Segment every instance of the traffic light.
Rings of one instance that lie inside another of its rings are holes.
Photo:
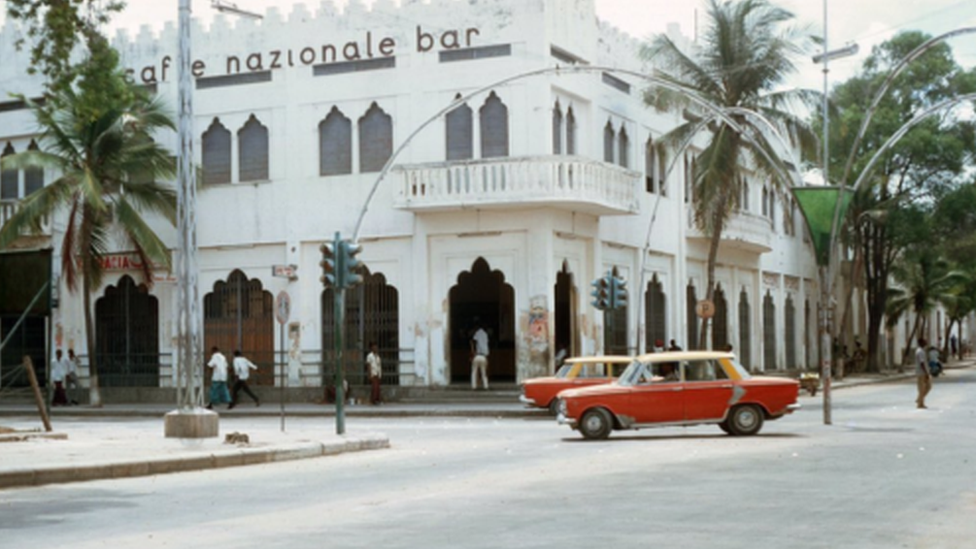
[[[591,303],[597,310],[606,310],[610,308],[610,302],[611,294],[610,289],[611,277],[607,275],[594,280],[590,285],[594,288],[591,292],[591,296],[595,299]]]
[[[320,279],[323,284],[327,287],[336,287],[337,283],[336,256],[334,243],[327,243],[320,245],[320,250],[322,254],[322,259],[320,263],[323,273]]]
[[[627,306],[628,292],[627,294],[626,282],[623,278],[612,274],[611,279],[611,309],[623,308]]]
[[[362,262],[356,257],[362,250],[362,246],[347,240],[342,242],[341,246],[342,254],[342,265],[346,288],[352,287],[363,282],[363,278],[361,274],[362,268]]]

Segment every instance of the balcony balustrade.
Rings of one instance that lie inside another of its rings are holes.
[[[535,156],[529,157],[487,159],[398,166],[395,170],[401,177],[402,190],[396,200],[396,207],[416,212],[450,211],[469,209],[509,209],[545,207],[563,209],[595,215],[630,215],[638,213],[642,174],[610,164],[574,156]]]
[[[20,206],[20,200],[0,200],[0,227],[2,227],[18,210]],[[41,234],[32,236],[41,236],[46,237],[52,235],[50,219],[45,218],[41,227]]]
[[[733,212],[723,230],[721,239],[720,246],[739,249],[758,254],[771,252],[774,233],[772,223],[768,218],[747,212],[738,211]],[[693,213],[689,210],[687,218],[689,227],[687,235],[688,239],[703,240],[708,240],[709,236],[702,233],[694,223]]]

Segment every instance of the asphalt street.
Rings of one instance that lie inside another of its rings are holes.
[[[630,547],[955,548],[971,546],[976,530],[972,517],[976,507],[976,439],[974,435],[976,370],[956,370],[937,382],[927,411],[914,409],[914,384],[907,382],[851,388],[834,393],[834,426],[823,426],[819,398],[802,397],[803,411],[765,426],[759,437],[729,438],[716,427],[672,428],[613,434],[608,441],[585,442],[575,433],[548,420],[508,418],[349,418],[348,432],[381,432],[390,437],[391,449],[264,465],[130,479],[87,482],[0,491],[0,546],[7,548],[183,547],[284,548],[302,547],[465,548],[530,547]],[[297,418],[291,428],[319,419]]]

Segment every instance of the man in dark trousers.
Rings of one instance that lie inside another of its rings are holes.
[[[254,400],[256,406],[260,406],[260,400],[250,389],[247,382],[250,370],[256,370],[257,366],[248,359],[242,356],[241,350],[234,350],[233,368],[236,376],[232,397],[232,401],[227,409],[231,409],[235,407],[238,401],[238,396],[241,389]]]

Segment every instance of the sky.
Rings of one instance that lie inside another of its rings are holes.
[[[808,26],[812,33],[822,36],[825,2],[827,7],[828,46],[832,50],[852,42],[859,46],[860,54],[831,62],[828,77],[831,83],[841,82],[855,73],[872,48],[902,30],[918,29],[937,35],[962,27],[976,27],[976,0],[772,0],[775,4],[795,13],[799,24]],[[668,23],[678,23],[685,35],[694,36],[697,18],[700,27],[704,25],[705,0],[595,0],[598,17],[637,38],[646,38],[666,30]],[[116,16],[113,26],[127,28],[134,35],[143,24],[159,29],[166,20],[176,20],[178,0],[128,0],[128,6],[125,12]],[[823,89],[823,69],[806,58],[797,60],[798,72],[789,84],[795,87]],[[958,62],[967,67],[976,66],[976,33],[950,41]],[[231,0],[243,9],[262,12],[269,6],[277,6],[285,14],[296,0]],[[216,12],[209,7],[210,0],[192,0],[193,15],[208,21]],[[311,11],[318,7],[320,0],[304,0]],[[347,0],[332,0],[338,6],[344,5]],[[372,0],[362,0],[368,5]]]

